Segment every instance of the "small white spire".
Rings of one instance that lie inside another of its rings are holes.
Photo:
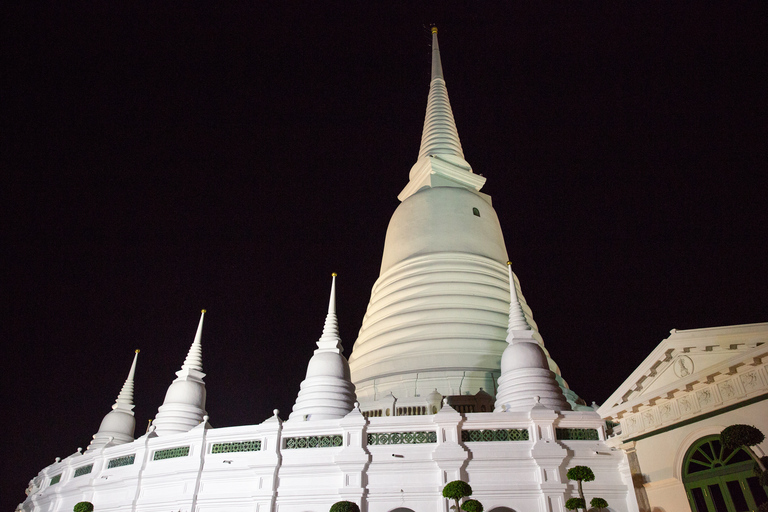
[[[324,351],[331,350],[339,353],[343,353],[343,349],[338,330],[338,323],[336,313],[336,309],[335,286],[337,274],[333,272],[332,277],[332,282],[328,310],[322,334],[317,343],[318,348]]]
[[[419,155],[419,159],[431,155],[452,155],[464,159],[463,153],[444,80],[437,36],[437,28],[432,26],[432,61],[430,89]]]
[[[206,391],[203,379],[205,375],[202,371],[202,331],[204,316],[207,310],[202,310],[195,337],[182,366],[180,370],[176,372],[177,377],[168,388],[163,404],[159,409],[153,424],[157,435],[162,435],[189,431],[204,421],[205,415]]]
[[[289,417],[289,421],[308,421],[321,419],[342,418],[353,410],[356,397],[354,384],[351,383],[348,362],[342,354],[343,349],[339,335],[336,315],[335,292],[335,283],[337,274],[333,272],[331,291],[328,312],[321,337],[317,342],[317,348],[309,362],[305,379],[301,383],[299,392],[293,409]]]
[[[518,297],[517,287],[515,278],[511,269],[511,262],[508,260],[507,264],[509,279],[510,293],[509,319],[507,332],[512,334],[512,331],[527,330],[532,330],[526,318]]]
[[[188,370],[193,369],[199,371],[203,371],[202,362],[202,348],[201,344],[203,323],[206,311],[204,308],[201,312],[199,323],[195,337],[182,366],[182,370]]]
[[[112,406],[112,410],[103,419],[97,432],[86,450],[91,450],[98,447],[109,446],[127,443],[134,440],[135,421],[133,409],[134,378],[139,350],[137,348],[127,377],[115,402]]]
[[[118,409],[130,411],[132,410],[134,406],[133,402],[134,388],[134,378],[138,354],[140,350],[136,349],[132,364],[127,378],[112,408],[113,410]]]

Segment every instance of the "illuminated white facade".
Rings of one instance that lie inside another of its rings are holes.
[[[595,471],[596,481],[584,484],[587,500],[598,495],[608,501],[613,512],[629,512],[638,510],[626,454],[606,443],[605,422],[591,408],[577,406],[578,397],[566,387],[554,362],[549,358],[518,283],[508,264],[504,239],[489,197],[479,192],[485,179],[473,173],[463,156],[448,100],[434,29],[432,79],[420,154],[388,229],[380,277],[374,285],[369,306],[349,362],[344,358],[336,324],[335,275],[324,329],[315,349],[289,419],[283,423],[277,412],[261,424],[212,429],[208,421],[202,357],[202,315],[190,352],[167,393],[151,431],[136,440],[120,438],[103,424],[90,448],[44,468],[30,483],[27,499],[18,509],[30,512],[70,511],[78,501],[93,501],[97,511],[186,512],[262,511],[323,512],[338,500],[358,502],[362,512],[448,512],[450,504],[440,494],[447,481],[467,480],[488,512],[560,512],[577,490],[564,476],[569,466],[588,465]],[[118,399],[125,426],[132,420],[132,394],[122,393]],[[125,386],[132,390],[133,369]]]

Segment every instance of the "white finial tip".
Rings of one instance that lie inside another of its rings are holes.
[[[209,416],[208,415],[204,415],[203,417],[203,421],[206,422],[209,420]]]
[[[276,418],[278,416],[279,412],[278,408],[273,410],[273,414]]]

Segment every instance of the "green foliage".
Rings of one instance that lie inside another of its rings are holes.
[[[760,485],[764,487],[768,487],[768,471],[765,471],[760,474],[759,481]]]
[[[598,497],[594,497],[590,502],[590,506],[594,508],[601,509],[607,508],[608,504],[606,500],[602,498]]]
[[[757,512],[768,512],[768,502],[764,503],[758,507]]]
[[[590,467],[584,466],[576,466],[568,470],[567,474],[567,478],[571,480],[582,481],[588,482],[595,480],[595,476],[593,472]]]
[[[482,503],[477,500],[471,499],[464,502],[461,506],[461,510],[463,510],[466,512],[483,512],[484,509]]]
[[[89,502],[85,501],[77,503],[74,507],[74,512],[93,512],[94,508],[93,504]]]
[[[348,501],[341,501],[334,503],[331,507],[329,512],[360,512],[359,506],[356,503]]]
[[[585,500],[581,498],[571,498],[566,501],[565,506],[568,510],[575,510],[579,508],[585,509],[586,507]]]
[[[760,430],[753,426],[741,424],[736,424],[725,428],[720,434],[722,443],[726,448],[735,449],[744,446],[750,447],[761,443],[766,438]]]
[[[442,492],[443,497],[450,499],[458,500],[464,497],[471,496],[472,492],[471,486],[467,483],[460,480],[456,480],[446,484]]]

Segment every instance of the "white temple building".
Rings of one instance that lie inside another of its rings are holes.
[[[448,512],[451,505],[440,493],[447,482],[461,479],[471,484],[476,499],[490,512],[562,512],[568,498],[577,497],[576,483],[567,480],[566,471],[577,464],[591,467],[597,478],[584,484],[586,498],[603,497],[613,512],[644,511],[648,494],[637,482],[637,459],[625,445],[636,441],[639,455],[644,432],[628,425],[645,425],[645,410],[654,410],[671,383],[659,382],[659,398],[634,397],[642,378],[635,376],[600,409],[605,416],[622,424],[623,433],[609,439],[605,420],[570,390],[546,349],[507,256],[503,235],[489,196],[480,191],[485,181],[465,160],[449,102],[437,41],[437,30],[433,28],[432,73],[421,147],[387,231],[380,275],[372,289],[370,302],[349,361],[344,356],[336,318],[336,274],[332,276],[328,312],[313,354],[306,352],[308,367],[291,412],[284,421],[277,410],[261,424],[214,428],[208,423],[203,365],[203,311],[191,347],[148,432],[134,440],[133,383],[137,355],[112,411],[108,412],[87,450],[73,454],[42,469],[30,482],[27,499],[16,509],[28,512],[71,511],[78,501],[92,501],[96,511],[185,512],[323,512],[340,499],[357,502],[362,512]],[[739,397],[751,397],[745,378],[751,371],[764,390],[766,383],[765,367],[747,361],[764,355],[748,342],[739,354],[744,363],[735,372]],[[661,370],[677,357],[687,357],[704,370],[694,357],[662,349],[642,372]],[[705,385],[726,405],[720,376]],[[717,362],[717,375],[725,375],[731,368]],[[663,425],[662,411],[652,416]],[[705,384],[691,384],[696,393]],[[670,477],[661,471],[659,481]]]

